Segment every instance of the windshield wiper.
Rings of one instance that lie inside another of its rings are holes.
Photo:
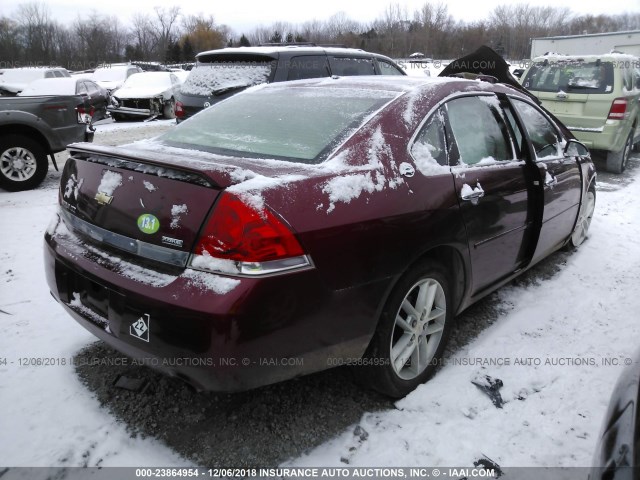
[[[212,91],[212,95],[217,96],[227,93],[231,91],[244,89],[249,87],[252,85],[248,84],[243,84],[239,85],[233,85],[219,88]]]
[[[580,85],[567,85],[566,88],[569,89],[599,89],[599,87],[598,86]]]

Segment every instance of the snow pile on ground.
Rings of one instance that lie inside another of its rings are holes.
[[[56,208],[57,190],[49,188],[17,193],[0,192],[0,228],[3,232],[3,248],[1,252],[0,288],[0,358],[7,359],[7,365],[0,365],[0,403],[3,407],[0,435],[0,466],[102,466],[187,465],[186,461],[154,439],[131,438],[124,425],[118,422],[103,409],[89,391],[80,382],[71,363],[73,356],[85,346],[95,341],[95,337],[82,328],[50,297],[43,271],[42,253],[44,232]],[[51,365],[35,365],[38,359],[46,359]]]

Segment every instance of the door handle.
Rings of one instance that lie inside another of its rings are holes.
[[[551,187],[555,186],[558,182],[556,177],[547,173],[545,179],[545,186]]]
[[[468,193],[461,196],[461,199],[465,201],[476,201],[484,196],[484,191],[475,191]]]

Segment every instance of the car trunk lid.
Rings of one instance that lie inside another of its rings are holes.
[[[185,266],[203,225],[221,191],[260,173],[255,165],[248,171],[242,159],[221,157],[210,154],[179,149],[163,152],[76,144],[69,147],[71,155],[64,168],[59,194],[62,214],[68,226],[91,241],[113,247],[140,256],[174,265]],[[283,170],[282,166],[276,169],[265,166],[261,173],[272,175]],[[178,153],[194,155],[187,158],[178,159]]]

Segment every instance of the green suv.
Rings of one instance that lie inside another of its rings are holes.
[[[535,58],[521,79],[522,85],[541,100],[542,104],[569,128],[576,138],[593,150],[603,150],[606,154],[606,170],[620,174],[624,171],[633,146],[640,141],[640,58],[631,55],[612,53],[601,55],[569,56],[551,54]]]

